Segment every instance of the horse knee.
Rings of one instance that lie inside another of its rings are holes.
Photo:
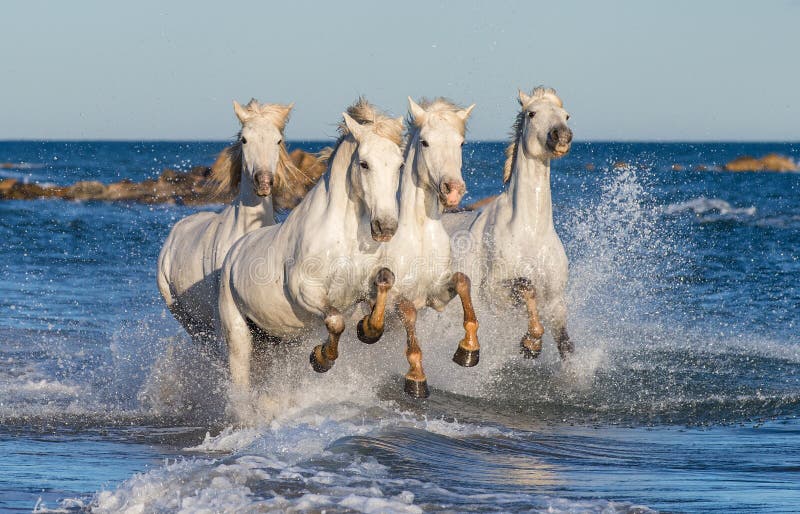
[[[393,272],[387,268],[381,268],[376,276],[375,280],[375,284],[379,290],[387,290],[392,288],[395,282],[395,276]]]
[[[530,280],[526,278],[517,278],[510,282],[512,299],[517,302],[523,302],[535,298],[536,294],[535,288]]]
[[[334,334],[341,334],[344,330],[345,327],[344,318],[339,312],[327,315],[325,319],[325,324],[327,329],[329,333]]]
[[[451,279],[454,288],[457,294],[461,296],[464,295],[469,294],[471,286],[471,281],[469,277],[465,274],[461,272],[454,272]]]

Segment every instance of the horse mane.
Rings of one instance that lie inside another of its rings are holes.
[[[403,127],[401,122],[397,119],[391,117],[367,101],[365,97],[361,96],[356,101],[356,102],[347,108],[347,114],[360,124],[368,127],[372,129],[374,133],[381,137],[388,139],[397,145],[401,147],[403,139]],[[336,143],[335,148],[351,133],[344,122],[339,122],[338,129],[340,136]]]
[[[510,180],[514,162],[515,162],[525,120],[526,110],[527,105],[522,105],[522,108],[517,115],[511,129],[511,140],[504,152],[506,157],[504,168],[503,182],[506,183]],[[563,102],[557,94],[555,89],[540,86],[533,89],[530,95],[531,99],[531,103],[535,100],[546,99],[553,103],[559,107],[563,107]]]
[[[317,152],[315,156],[319,162],[323,164],[327,164],[330,160],[334,152],[334,148],[329,146],[324,148],[318,152]]]
[[[278,162],[273,174],[273,187],[272,196],[274,206],[280,210],[287,210],[295,206],[304,195],[316,182],[319,177],[313,177],[309,176],[297,167],[290,158],[283,140],[280,144]],[[220,196],[226,193],[235,194],[238,190],[240,185],[243,160],[242,144],[240,140],[241,132],[239,130],[235,142],[220,152],[212,167],[211,178],[216,183],[215,194]],[[244,109],[256,116],[265,118],[274,124],[282,133],[288,121],[287,106],[276,104],[260,104],[256,99],[251,99]]]
[[[439,113],[459,128],[461,135],[464,136],[466,132],[466,119],[456,114],[464,108],[449,99],[442,97],[438,97],[431,100],[423,98],[417,103],[429,114]],[[406,117],[407,135],[410,135],[414,130],[418,130],[422,125],[414,118],[410,111]]]
[[[227,147],[220,152],[212,166],[210,179],[216,183],[214,193],[218,196],[228,192],[235,193],[238,189],[241,179],[241,173],[243,157],[242,146],[240,139],[241,130],[236,137],[236,142]]]

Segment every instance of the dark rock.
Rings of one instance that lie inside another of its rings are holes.
[[[68,199],[81,200],[99,200],[103,198],[107,189],[105,185],[97,181],[80,181],[67,188],[64,197]]]
[[[226,203],[231,201],[234,195],[230,192],[219,192],[217,183],[212,179],[211,168],[207,166],[194,166],[188,173],[165,168],[156,180],[150,179],[138,183],[126,178],[114,183],[106,185],[96,181],[80,181],[68,187],[43,187],[37,184],[24,184],[15,179],[0,180],[0,199],[61,198],[71,200],[91,200],[136,202],[148,204],[165,203],[178,203],[190,205],[200,205],[212,203]],[[276,205],[280,208],[288,209],[294,207],[326,170],[327,164],[325,160],[301,150],[295,150],[292,154],[292,160],[302,173],[291,174],[285,184],[277,185],[273,193]]]

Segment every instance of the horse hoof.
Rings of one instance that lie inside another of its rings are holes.
[[[565,342],[559,343],[558,347],[560,355],[562,361],[567,361],[571,356],[574,352],[574,345],[570,340]]]
[[[333,367],[334,361],[328,361],[320,356],[318,358],[317,353],[319,349],[321,353],[321,346],[316,346],[310,355],[310,363],[314,371],[318,373],[324,373],[328,371]]]
[[[466,350],[459,345],[452,359],[455,363],[463,367],[473,367],[479,363],[480,350]]]
[[[539,357],[542,351],[542,339],[533,339],[526,337],[524,337],[521,342],[520,345],[522,355],[527,359],[535,359]]]
[[[382,335],[382,332],[377,335],[376,337],[372,337],[366,334],[364,330],[364,319],[361,319],[357,324],[357,335],[358,339],[364,343],[369,344],[373,344],[379,341]]]
[[[424,399],[429,397],[430,395],[426,380],[419,381],[406,378],[404,388],[405,393],[412,397],[416,399]]]

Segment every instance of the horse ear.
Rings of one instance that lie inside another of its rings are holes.
[[[233,101],[234,111],[237,117],[241,123],[245,123],[248,118],[249,118],[249,114],[247,110],[243,107],[236,101]]]
[[[408,99],[411,113],[415,123],[419,124],[423,123],[426,115],[426,111],[420,106],[409,96]]]
[[[346,127],[356,140],[356,141],[360,141],[364,129],[360,124],[349,115],[346,112],[342,113]]]
[[[462,120],[466,121],[467,117],[468,118],[475,106],[474,102],[473,104],[468,107],[465,109],[458,111],[457,114]]]
[[[532,97],[528,95],[520,89],[519,90],[519,103],[523,106],[530,102],[531,98]]]

